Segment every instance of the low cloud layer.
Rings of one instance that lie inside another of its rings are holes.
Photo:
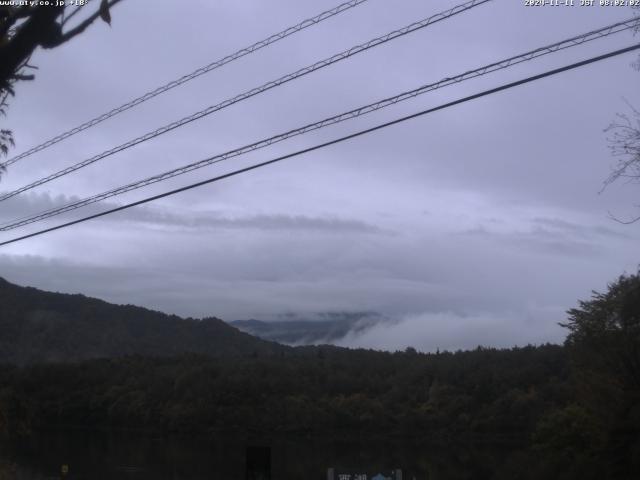
[[[449,312],[416,314],[407,316],[392,324],[379,323],[366,331],[352,333],[335,344],[343,346],[371,348],[395,351],[412,347],[424,352],[451,351],[471,349],[481,346],[485,347],[508,348],[530,344],[553,343],[561,343],[566,333],[556,322],[565,318],[561,307],[543,309],[531,308],[526,311],[500,313],[483,313],[465,316]]]
[[[122,211],[117,215],[104,217],[103,221],[120,223],[131,222],[159,227],[161,226],[200,230],[211,229],[302,230],[336,232],[382,233],[378,227],[361,221],[340,218],[335,216],[319,217],[311,217],[304,215],[272,214],[252,215],[228,215],[219,211],[209,211],[176,213],[175,211],[150,205]],[[0,223],[8,223],[17,218],[21,218],[61,207],[81,200],[77,196],[68,197],[64,195],[53,197],[47,194],[28,193],[14,197],[6,202],[7,208],[0,213]],[[109,202],[101,202],[84,207],[81,211],[83,217],[97,214],[112,209],[120,207],[123,203]],[[63,217],[52,217],[54,222],[58,220]]]
[[[465,214],[469,207],[462,194],[440,192],[438,196],[450,198],[450,207],[444,214],[415,208],[401,216],[373,212],[351,219],[266,213],[260,216],[218,210],[214,215],[157,207],[142,209],[129,217],[96,222],[62,234],[48,255],[6,253],[0,256],[0,272],[10,281],[56,291],[82,293],[118,303],[132,303],[188,317],[216,316],[228,320],[255,318],[263,320],[317,316],[330,311],[356,312],[375,311],[393,321],[344,338],[338,344],[397,350],[411,346],[426,351],[484,346],[506,346],[561,341],[565,333],[556,324],[565,319],[564,312],[624,271],[635,271],[633,260],[638,238],[627,228],[591,217],[574,216],[571,222],[552,215],[552,211],[506,208],[496,205],[483,207],[491,216]],[[47,252],[50,244],[46,238],[39,239],[40,248]]]
[[[0,251],[0,275],[10,281],[49,290],[90,295],[118,303],[132,303],[184,316],[273,319],[289,311],[301,316],[335,312],[376,312],[397,322],[346,338],[343,344],[384,348],[448,349],[561,341],[563,312],[623,273],[637,271],[640,224],[623,226],[610,219],[609,213],[624,218],[636,214],[638,185],[614,185],[599,193],[612,164],[603,130],[628,103],[639,105],[638,74],[628,55],[468,103],[153,203],[3,247]],[[627,9],[569,7],[530,9],[515,1],[490,3],[258,96],[0,204],[0,223],[28,215],[240,146],[352,108],[624,19],[633,13]],[[187,10],[178,2],[122,2],[110,27],[101,24],[60,48],[37,52],[30,62],[39,66],[35,82],[20,82],[7,117],[20,151],[234,50],[336,5],[334,1],[214,2],[198,0]],[[453,6],[448,0],[394,2],[372,1],[227,66],[14,165],[1,178],[0,188],[7,192],[193,112],[374,37]],[[332,139],[502,84],[628,45],[634,38],[627,33],[572,48],[489,76],[452,86],[391,108],[164,182],[42,223],[0,234],[2,241],[94,213]],[[140,25],[149,25],[151,10],[154,25],[140,37]]]

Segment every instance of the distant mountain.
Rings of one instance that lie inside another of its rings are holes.
[[[218,356],[276,353],[289,348],[259,339],[240,331],[217,318],[187,319],[130,305],[116,305],[85,296],[46,292],[34,288],[17,286],[0,278],[0,363],[24,364],[38,362],[61,362],[98,358],[120,357],[128,355],[169,356],[185,353],[194,353]]]
[[[230,324],[242,331],[266,340],[292,345],[305,345],[335,343],[348,335],[361,333],[383,322],[390,322],[390,320],[375,313],[367,312],[330,312],[307,318],[302,318],[294,316],[289,316],[282,320],[264,321],[252,319],[232,321]]]

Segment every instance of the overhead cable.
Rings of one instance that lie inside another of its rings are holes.
[[[548,77],[633,51],[640,49],[640,43],[621,49],[617,50],[585,60],[506,84],[472,95],[406,116],[363,130],[326,142],[285,155],[224,174],[156,195],[79,219],[8,240],[0,242],[0,246],[6,245],[64,228],[127,209],[209,184],[263,167],[291,158],[352,139],[370,133],[422,116],[476,99]]]
[[[76,134],[101,123],[106,120],[132,108],[168,91],[200,76],[234,61],[314,25],[364,3],[369,0],[351,0],[335,7],[277,33],[213,62],[179,78],[154,89],[124,104],[98,116],[82,124],[60,134],[6,161],[0,165],[6,167]]]
[[[105,158],[152,139],[247,99],[333,64],[433,24],[449,18],[492,0],[472,0],[454,7],[445,11],[368,41],[296,71],[283,76],[209,107],[117,146],[47,176],[18,189],[0,196],[0,201],[5,200],[13,196],[90,165]]]
[[[549,45],[515,56],[454,76],[445,78],[437,82],[421,86],[415,89],[345,112],[226,152],[149,177],[76,201],[35,214],[12,220],[0,225],[0,231],[6,231],[77,209],[143,187],[254,151],[302,134],[355,118],[379,110],[428,92],[516,65],[542,56],[578,45],[614,33],[635,27],[640,20],[636,19],[632,21],[621,22]]]

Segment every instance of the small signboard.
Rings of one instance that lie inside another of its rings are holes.
[[[365,468],[361,469],[351,469],[329,468],[327,472],[327,480],[402,480],[402,469],[397,469],[385,471],[374,471]]]

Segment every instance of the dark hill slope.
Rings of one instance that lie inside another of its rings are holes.
[[[202,320],[186,319],[130,305],[116,305],[85,296],[47,292],[34,288],[17,286],[0,278],[0,363],[62,362],[95,358],[107,358],[131,355],[170,356],[185,353],[195,353],[218,356],[274,353],[288,348],[274,343],[261,340],[241,332],[216,318],[207,318]]]

